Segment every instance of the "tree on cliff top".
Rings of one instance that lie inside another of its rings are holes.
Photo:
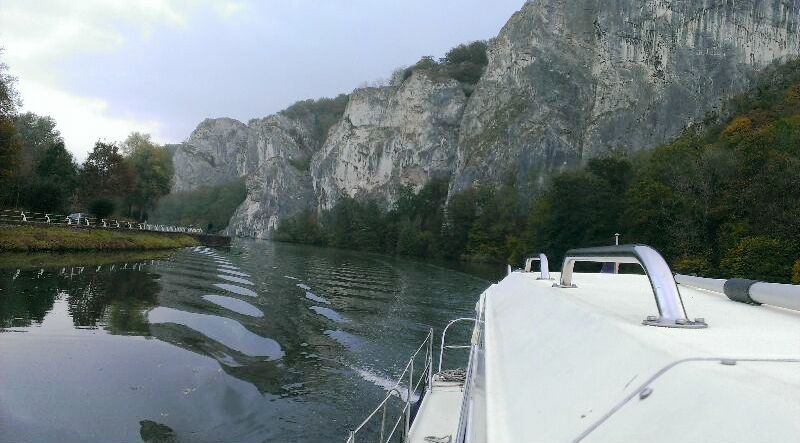
[[[344,112],[349,100],[349,95],[345,94],[341,94],[332,99],[326,97],[315,100],[310,99],[296,102],[281,112],[285,116],[292,119],[304,122],[312,128],[310,138],[311,146],[307,146],[308,143],[304,140],[301,134],[293,133],[292,135],[296,142],[304,148],[313,151],[321,147],[324,142],[330,127],[340,120]]]
[[[488,46],[486,41],[476,41],[459,45],[449,50],[446,55],[437,61],[431,56],[424,56],[413,66],[406,69],[404,75],[405,80],[416,70],[426,73],[434,79],[454,79],[467,86],[465,92],[471,92],[472,88],[480,79],[488,63],[487,50]]]

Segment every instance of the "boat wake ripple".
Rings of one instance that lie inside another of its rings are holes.
[[[243,354],[253,357],[266,357],[273,360],[283,357],[284,353],[277,341],[272,339],[260,336],[248,330],[240,323],[234,320],[213,315],[188,312],[166,307],[158,307],[148,312],[148,320],[151,324],[166,323],[171,323],[185,326],[198,332],[209,338]]]
[[[255,317],[263,317],[264,313],[259,309],[251,304],[235,298],[213,294],[203,295],[202,298],[208,301],[224,308],[240,314]]]

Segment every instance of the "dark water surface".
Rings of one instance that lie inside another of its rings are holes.
[[[8,255],[0,263],[0,442],[306,442],[339,441],[381,400],[409,355],[433,326],[438,333],[450,318],[471,316],[479,293],[490,283],[485,279],[433,264],[353,252],[265,242],[241,241],[228,250],[184,249],[157,260],[141,259],[127,263],[93,263],[86,256],[54,257],[52,264],[22,260],[18,270]]]

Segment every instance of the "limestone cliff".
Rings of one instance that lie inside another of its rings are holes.
[[[454,164],[460,119],[467,100],[458,82],[452,79],[434,80],[423,72],[415,72],[399,85],[377,88],[367,88],[354,91],[341,121],[333,127],[321,151],[314,156],[312,163],[312,174],[320,208],[330,208],[339,195],[376,197],[385,202],[391,202],[399,186],[409,186],[418,190],[433,177],[450,175]]]
[[[227,118],[207,119],[200,123],[185,142],[177,146],[173,155],[173,162],[175,169],[175,176],[173,186],[173,192],[189,191],[201,186],[214,186],[222,184],[235,177],[242,176],[247,172],[245,166],[245,152],[247,145],[248,134],[246,125],[236,120]]]
[[[251,120],[247,125],[231,119],[216,119],[204,121],[192,134],[189,139],[178,147],[173,157],[176,173],[173,191],[177,192],[195,189],[200,186],[215,186],[239,177],[245,177],[248,193],[245,200],[235,213],[229,225],[229,232],[240,235],[259,236],[275,228],[280,217],[293,214],[308,206],[314,200],[308,163],[312,153],[307,146],[312,130],[306,122],[291,119],[280,114],[261,119]]]
[[[798,0],[746,1],[716,0],[615,0],[541,0],[528,3],[509,20],[489,49],[489,64],[468,104],[461,125],[457,165],[452,190],[459,191],[482,179],[492,183],[514,174],[519,186],[536,189],[550,170],[617,148],[633,150],[649,148],[675,137],[684,128],[719,110],[721,103],[746,87],[753,74],[772,61],[800,53]]]
[[[537,192],[550,172],[613,149],[632,150],[647,149],[676,137],[684,127],[724,114],[723,102],[748,86],[754,76],[767,64],[800,54],[800,0],[538,0],[524,4],[488,46],[488,66],[468,97],[459,81],[419,70],[395,77],[389,86],[355,89],[333,124],[319,124],[320,115],[287,111],[245,124],[229,119],[204,120],[174,155],[176,170],[175,192],[218,183],[240,176],[247,176],[248,196],[231,220],[230,232],[265,237],[285,218],[305,208],[322,209],[331,207],[340,196],[373,197],[390,204],[400,186],[419,188],[433,177],[450,176],[452,192],[458,192],[480,181],[495,184],[513,176],[523,190]]]

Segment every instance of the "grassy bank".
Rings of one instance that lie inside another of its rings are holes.
[[[81,251],[73,252],[69,251],[7,252],[0,253],[0,270],[9,269],[15,270],[20,269],[24,270],[37,269],[53,269],[67,267],[87,267],[123,263],[134,263],[168,258],[173,253],[169,250],[136,250],[132,251]]]
[[[15,251],[19,252],[42,251],[113,251],[169,249],[197,245],[197,241],[188,235],[176,234],[165,234],[145,232],[119,231],[96,229],[85,229],[61,227],[29,226],[7,226],[0,226],[0,251]]]

